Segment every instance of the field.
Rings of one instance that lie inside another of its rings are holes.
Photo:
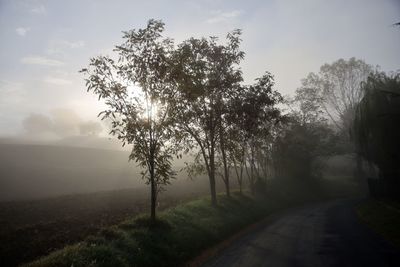
[[[21,263],[26,262],[47,254],[66,245],[75,243],[82,240],[89,235],[97,233],[100,229],[116,224],[128,218],[148,210],[148,195],[147,188],[131,189],[65,196],[40,200],[29,201],[7,202],[0,203],[0,252],[1,266],[15,266]],[[183,189],[184,184],[178,184],[174,188],[160,196],[158,209],[161,210],[207,193],[207,184],[197,182],[195,187]]]
[[[55,146],[0,144],[0,266],[15,266],[23,262],[27,262],[70,244],[77,242],[105,227],[119,223],[129,217],[147,211],[149,194],[148,189],[140,178],[138,169],[133,162],[128,162],[128,152],[108,150]],[[183,171],[166,191],[159,196],[159,210],[208,193],[208,184],[204,176],[193,180],[188,180]]]

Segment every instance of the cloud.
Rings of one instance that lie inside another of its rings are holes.
[[[17,27],[19,28],[15,28],[17,29],[15,30],[18,35],[24,37],[30,29],[29,27]]]
[[[45,76],[44,82],[55,85],[59,85],[63,86],[64,85],[68,85],[72,83],[72,81],[65,79],[51,76],[47,76],[46,78]]]
[[[235,10],[228,12],[214,11],[214,16],[206,20],[206,22],[210,24],[214,24],[223,22],[227,22],[241,15],[242,13],[242,11],[238,10]]]
[[[31,9],[31,12],[37,14],[46,14],[46,7],[45,9],[44,5],[40,5],[40,6],[35,7]]]
[[[21,59],[21,63],[31,65],[54,66],[52,67],[60,66],[64,65],[64,63],[58,60],[50,59],[45,57],[39,56],[29,56]]]

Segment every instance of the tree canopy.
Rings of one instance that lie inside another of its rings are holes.
[[[399,198],[400,190],[400,137],[400,73],[389,75],[382,73],[375,73],[370,76],[366,82],[362,85],[365,95],[357,107],[354,128],[355,138],[357,147],[363,157],[378,167],[380,172],[380,176],[385,182],[385,188],[387,196]]]
[[[87,90],[92,92],[105,101],[107,109],[100,113],[101,119],[111,119],[111,134],[115,135],[125,144],[133,144],[129,159],[134,160],[143,168],[142,176],[151,189],[151,218],[155,220],[155,214],[157,195],[174,175],[171,165],[172,156],[177,152],[173,144],[176,139],[175,124],[170,115],[170,99],[174,97],[175,89],[171,80],[171,58],[174,46],[171,39],[162,37],[164,29],[164,23],[156,20],[149,20],[146,28],[142,29],[123,32],[124,43],[115,47],[114,51],[118,58],[116,59],[106,56],[95,57],[90,60],[89,67],[80,71],[85,74]]]

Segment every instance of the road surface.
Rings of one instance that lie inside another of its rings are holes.
[[[358,202],[353,200],[339,200],[325,203],[312,205],[286,212],[237,239],[220,253],[210,259],[203,265],[204,267],[231,266],[243,267],[252,266],[256,267],[267,266],[278,267],[282,266],[286,267],[321,266],[325,267],[332,266],[348,267],[387,266],[400,266],[400,252],[378,235],[373,232],[365,225],[359,222],[354,210],[354,205]]]

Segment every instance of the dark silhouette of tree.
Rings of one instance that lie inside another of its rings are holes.
[[[149,20],[146,28],[123,32],[124,43],[114,49],[118,57],[117,61],[107,56],[101,56],[91,59],[88,67],[80,71],[85,74],[87,90],[92,92],[105,101],[107,109],[98,115],[103,119],[110,119],[112,123],[111,134],[116,135],[124,144],[132,144],[133,146],[129,159],[134,160],[144,169],[142,176],[151,189],[151,219],[154,223],[156,216],[157,195],[165,185],[169,184],[174,175],[171,165],[172,155],[177,152],[173,141],[177,137],[174,122],[170,116],[170,99],[174,97],[175,89],[171,82],[170,63],[174,46],[171,39],[162,37],[164,29],[164,23],[156,20]]]
[[[204,167],[200,166],[190,166],[191,172],[206,172],[209,178],[212,204],[217,205],[215,182],[216,176],[216,156],[218,152],[218,146],[225,150],[224,137],[222,136],[224,124],[222,120],[225,112],[225,99],[229,97],[231,91],[236,88],[238,83],[242,81],[242,77],[239,64],[245,54],[239,50],[240,38],[240,31],[236,30],[227,35],[227,45],[218,44],[218,39],[215,37],[197,39],[192,38],[181,43],[176,51],[175,56],[176,67],[175,72],[176,81],[179,87],[179,93],[175,98],[175,117],[179,122],[179,127],[186,135],[186,144],[187,148],[197,147],[199,151],[195,158],[194,165],[203,164]],[[227,192],[229,195],[229,178],[226,174],[227,188]]]
[[[365,95],[357,107],[354,125],[354,133],[357,148],[361,155],[370,162],[376,164],[380,173],[379,177],[382,179],[386,196],[399,199],[400,197],[400,101],[400,73],[389,75],[382,73],[375,73],[369,77],[367,81],[362,85]]]
[[[249,182],[251,192],[255,193],[255,186],[257,181],[260,182],[263,175],[266,179],[266,169],[264,161],[268,155],[269,138],[271,134],[271,126],[275,125],[281,118],[279,109],[275,106],[282,101],[281,95],[277,92],[273,90],[274,82],[273,75],[267,72],[261,78],[257,78],[255,84],[248,86],[243,86],[233,99],[232,109],[230,115],[230,120],[233,124],[234,130],[237,136],[236,143],[237,147],[232,151],[238,161],[240,166],[245,169]]]

